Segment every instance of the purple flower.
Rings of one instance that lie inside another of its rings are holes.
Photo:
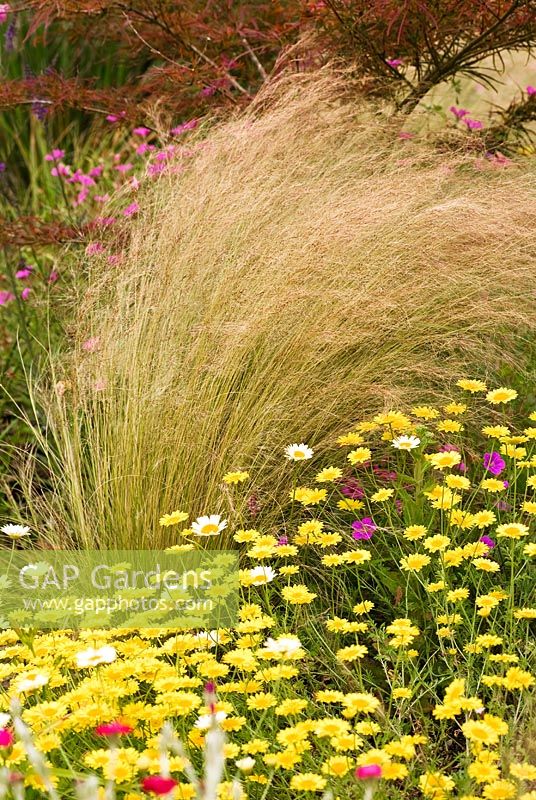
[[[278,538],[277,546],[281,546],[289,544],[288,543],[288,537],[285,535],[282,536]]]
[[[488,536],[487,535],[483,535],[483,536],[479,538],[479,541],[485,544],[490,550],[494,548],[496,544],[495,541]]]
[[[0,173],[2,173],[6,171],[6,166],[5,162],[0,162]]]
[[[366,517],[361,520],[355,520],[352,524],[353,538],[357,540],[366,539],[370,539],[377,528],[377,526],[370,517]]]
[[[505,461],[502,458],[497,452],[493,451],[490,453],[485,453],[483,457],[483,463],[485,470],[490,472],[492,475],[497,476],[505,469],[506,465]]]
[[[403,60],[399,58],[394,58],[392,59],[386,59],[386,63],[390,66],[394,68],[396,68],[403,65]]]

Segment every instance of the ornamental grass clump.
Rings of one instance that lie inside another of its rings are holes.
[[[168,543],[167,528],[155,526],[161,507],[221,510],[221,476],[230,462],[237,470],[256,462],[257,493],[246,500],[261,514],[270,496],[280,497],[282,473],[272,454],[290,442],[326,442],[358,415],[403,397],[410,400],[424,387],[428,395],[446,395],[451,377],[469,362],[484,374],[520,360],[516,348],[534,323],[536,193],[533,167],[485,168],[468,153],[454,158],[399,137],[378,110],[347,94],[339,78],[328,72],[282,81],[262,95],[244,115],[216,127],[178,151],[152,184],[139,190],[136,213],[126,221],[124,235],[86,262],[87,289],[77,300],[72,354],[53,366],[51,384],[36,395],[36,404],[44,403],[48,419],[46,434],[38,433],[50,477],[45,498],[30,501],[34,522],[54,541],[134,547]],[[32,496],[32,476],[26,475],[25,493]]]

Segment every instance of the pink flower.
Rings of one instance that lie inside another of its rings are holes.
[[[45,160],[50,162],[54,161],[58,161],[62,159],[65,155],[65,151],[60,149],[54,149],[49,153],[45,154]]]
[[[70,176],[71,172],[70,171],[70,167],[64,164],[59,164],[51,169],[51,175],[54,177],[62,176],[66,177]]]
[[[529,96],[535,95],[536,93],[536,87],[532,86],[533,85],[529,85],[526,87],[526,91]]]
[[[108,257],[108,262],[110,265],[115,266],[121,263],[122,258],[120,254],[113,254],[109,256]]]
[[[403,65],[403,60],[398,58],[393,58],[395,59],[386,59],[386,63],[390,66],[394,68],[396,68]]]
[[[109,114],[106,116],[106,120],[111,123],[115,123],[119,121],[120,119],[124,119],[126,117],[126,113],[127,112],[123,111],[116,114],[115,113]]]
[[[5,23],[7,19],[8,14],[11,10],[11,8],[9,4],[0,4],[0,24]]]
[[[469,112],[468,110],[461,108],[459,108],[453,105],[449,109],[449,110],[457,119],[461,119],[466,116]]]
[[[124,174],[125,173],[131,170],[133,166],[130,162],[125,164],[120,164],[115,166],[114,169],[119,172]]]
[[[93,178],[97,178],[101,176],[102,173],[104,168],[102,165],[97,165],[99,166],[94,167],[89,170],[89,176]]]
[[[4,305],[14,299],[14,294],[8,291],[0,291],[0,306]]]
[[[88,244],[85,251],[87,255],[93,255],[101,253],[105,251],[105,247],[99,242],[94,242],[89,244]]]
[[[481,121],[470,118],[464,118],[463,121],[469,130],[475,130],[482,129],[483,125]]]
[[[371,764],[358,767],[355,772],[355,776],[360,780],[376,779],[381,777],[382,773],[382,767],[377,764]]]
[[[151,133],[151,129],[148,128],[143,126],[141,126],[133,129],[133,134],[138,136],[145,137]]]
[[[25,301],[26,300],[27,300],[30,295],[32,291],[30,287],[26,287],[22,290],[21,295],[21,299]]]
[[[28,278],[32,275],[33,269],[30,267],[25,267],[15,272],[15,277],[20,280],[23,280]]]
[[[100,736],[109,737],[124,735],[132,732],[133,728],[119,721],[114,721],[112,722],[98,725],[95,730],[96,734]]]
[[[137,202],[133,202],[123,210],[123,214],[125,217],[129,217],[135,214],[139,211],[139,205]]]
[[[167,778],[160,775],[151,775],[142,779],[141,784],[142,789],[147,792],[151,792],[157,795],[165,795],[170,793],[178,783],[173,778]]]
[[[82,344],[82,348],[84,351],[92,353],[96,351],[100,342],[99,337],[90,337]]]
[[[152,152],[155,148],[156,147],[145,142],[144,142],[137,146],[135,150],[135,151],[137,155],[143,155],[147,152]]]
[[[103,195],[95,195],[93,199],[95,200],[93,201],[100,203],[107,203],[110,197],[108,193]]]
[[[0,748],[6,748],[10,747],[13,743],[14,739],[13,734],[7,729],[0,729]]]
[[[177,135],[181,134],[186,131],[195,129],[197,127],[199,120],[194,118],[175,127],[171,129],[170,133],[173,135]]]
[[[52,270],[48,278],[48,283],[51,284],[55,283],[58,279],[59,278],[59,274],[56,270]]]
[[[404,140],[409,140],[414,138],[414,134],[409,132],[401,131],[398,135],[399,139]]]
[[[357,540],[366,539],[370,539],[378,527],[370,517],[366,517],[359,520],[355,520],[352,524],[352,537]]]

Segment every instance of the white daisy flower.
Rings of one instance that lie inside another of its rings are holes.
[[[255,764],[255,759],[250,756],[248,756],[235,761],[235,766],[243,772],[250,772],[254,768]]]
[[[219,725],[227,716],[227,712],[220,710],[222,711],[217,711],[213,714],[200,715],[194,725],[195,728],[202,730],[208,730],[212,725],[214,721]]]
[[[276,639],[269,637],[264,644],[264,648],[271,653],[282,655],[286,657],[290,657],[301,648],[301,643],[298,637],[292,636],[281,636]]]
[[[401,435],[392,440],[392,446],[397,449],[404,450],[410,450],[414,449],[420,445],[421,441],[418,437],[411,435]]]
[[[39,688],[47,684],[49,680],[49,676],[44,673],[32,673],[30,674],[22,675],[15,685],[15,691],[18,693],[26,693]]]
[[[94,666],[104,663],[112,663],[117,657],[117,650],[112,646],[104,646],[97,649],[93,648],[89,648],[76,654],[76,662],[78,667],[82,668]]]
[[[299,444],[294,444],[290,445],[285,448],[285,454],[286,458],[292,461],[296,461],[307,460],[312,458],[314,451],[304,443]]]
[[[261,585],[273,581],[277,574],[275,570],[269,566],[258,566],[249,570],[249,583],[252,585]]]
[[[211,536],[216,535],[222,531],[227,527],[227,520],[221,520],[221,515],[211,515],[209,516],[202,516],[198,518],[192,523],[191,528],[196,535],[203,536]]]
[[[15,524],[5,524],[0,530],[3,533],[12,539],[20,539],[26,536],[30,535],[30,528],[27,526]]]

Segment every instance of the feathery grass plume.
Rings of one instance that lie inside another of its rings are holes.
[[[397,398],[410,400],[426,391],[446,396],[450,382],[477,364],[481,375],[515,359],[513,346],[534,324],[536,187],[531,166],[478,171],[471,156],[445,156],[415,142],[402,141],[378,110],[345,94],[343,80],[328,71],[283,80],[265,92],[245,114],[213,129],[190,157],[179,158],[179,166],[139,195],[140,213],[132,220],[122,265],[111,269],[104,257],[89,265],[89,288],[77,312],[80,340],[59,377],[66,391],[49,393],[47,441],[41,437],[54,476],[46,511],[55,533],[87,545],[154,546],[170,543],[170,530],[157,525],[163,510],[185,508],[193,515],[222,512],[221,476],[229,469],[255,467],[261,480],[251,491],[276,495],[287,480],[283,447],[302,440],[317,448],[369,410],[388,406]],[[36,524],[42,510],[33,505]],[[82,347],[89,338],[99,346]]]

